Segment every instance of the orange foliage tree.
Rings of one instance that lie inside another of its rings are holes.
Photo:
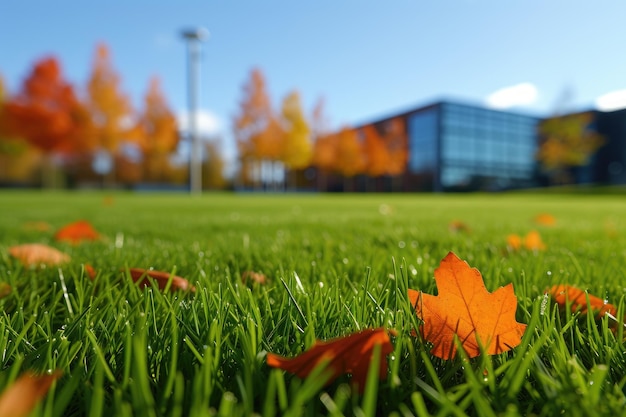
[[[337,142],[336,155],[335,161],[336,165],[335,170],[344,176],[345,189],[349,189],[348,180],[359,174],[364,173],[366,162],[364,151],[356,129],[345,127],[338,132],[336,138]]]
[[[363,149],[366,162],[365,167],[365,173],[372,177],[378,177],[384,175],[388,172],[390,156],[385,142],[385,138],[380,134],[374,125],[367,125],[361,130],[364,137],[363,144]]]
[[[386,174],[390,176],[394,179],[392,186],[393,189],[397,189],[397,181],[400,180],[402,175],[406,170],[408,159],[408,140],[404,121],[401,117],[396,117],[388,122],[385,137],[386,146],[389,157],[388,162],[388,166]]]
[[[219,139],[214,139],[216,140],[205,141],[204,146],[205,146],[206,158],[203,163],[203,176],[202,180],[203,188],[208,189],[224,189],[228,182],[224,176],[225,161],[220,149],[221,148]]]
[[[404,122],[402,118],[396,117],[389,122],[385,136],[385,140],[387,147],[387,151],[389,155],[387,174],[393,176],[399,176],[405,172],[408,159],[408,141]]]
[[[90,127],[90,118],[87,109],[77,98],[71,85],[63,79],[61,67],[55,57],[48,57],[36,62],[31,72],[24,82],[19,93],[9,99],[5,104],[3,112],[4,125],[10,136],[18,137],[24,139],[48,156],[54,153],[69,154],[93,148],[93,144],[86,140]],[[50,181],[51,175],[44,175],[44,180]]]
[[[40,160],[40,156],[39,152],[26,142],[17,138],[12,137],[4,125],[6,121],[3,114],[4,104],[7,95],[2,77],[0,77],[0,182],[27,182],[32,179],[34,171]]]
[[[167,181],[168,171],[170,167],[169,158],[177,147],[179,140],[176,118],[170,109],[160,87],[159,78],[154,77],[150,80],[148,89],[144,99],[144,109],[140,116],[138,125],[139,137],[139,144],[143,153],[144,159],[145,179],[152,181]]]
[[[249,80],[243,85],[243,97],[239,105],[239,112],[233,119],[233,132],[236,140],[240,162],[240,178],[242,185],[252,185],[255,181],[253,170],[259,166],[258,160],[270,157],[275,153],[280,156],[281,151],[278,141],[271,142],[279,130],[279,123],[273,114],[269,97],[266,91],[266,85],[264,76],[260,69],[255,68],[251,71]]]
[[[317,187],[321,190],[326,189],[326,180],[328,173],[332,171],[336,165],[335,161],[336,157],[336,139],[335,135],[330,134],[330,127],[325,112],[325,101],[319,98],[313,109],[310,124],[311,133],[313,144],[311,163],[316,169]]]

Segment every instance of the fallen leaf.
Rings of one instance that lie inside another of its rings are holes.
[[[547,290],[561,309],[565,310],[569,304],[572,313],[580,312],[582,314],[587,314],[590,306],[595,317],[600,318],[608,313],[613,316],[617,314],[617,308],[613,304],[607,303],[602,299],[574,286],[564,285],[556,285]]]
[[[543,213],[538,215],[534,218],[534,222],[539,225],[546,226],[553,226],[557,223],[555,217],[550,214],[546,213]]]
[[[72,244],[78,244],[85,240],[92,241],[100,238],[99,234],[90,223],[84,220],[80,220],[75,222],[74,222],[67,225],[58,230],[54,237],[58,241],[66,241]]]
[[[545,250],[546,247],[541,238],[540,234],[536,231],[532,230],[523,238],[518,235],[514,234],[508,235],[506,239],[509,250],[517,250],[521,249],[522,245],[527,249],[532,251]]]
[[[259,284],[263,285],[267,283],[267,278],[264,274],[249,270],[251,271],[244,271],[242,274],[242,280],[245,285],[248,281],[254,284]]]
[[[522,245],[522,241],[521,237],[515,234],[512,234],[507,236],[507,246],[512,250],[518,250],[520,249]]]
[[[84,263],[84,268],[85,272],[90,279],[93,280],[94,280],[97,274],[96,270],[93,267],[93,266],[87,263],[85,265]]]
[[[470,229],[467,225],[467,224],[459,220],[454,220],[449,223],[448,228],[451,232],[456,233],[469,233]]]
[[[182,290],[184,291],[189,290],[195,293],[195,287],[191,285],[186,279],[172,274],[168,272],[137,268],[129,268],[128,270],[131,277],[136,283],[145,287],[149,287],[151,285],[147,277],[151,278],[157,282],[159,289],[164,290],[166,288],[171,279],[170,290]]]
[[[1,299],[11,294],[12,290],[12,287],[7,283],[3,283],[5,282],[1,283],[0,284],[0,299]]]
[[[269,352],[267,358],[267,364],[272,367],[279,368],[292,373],[301,378],[306,378],[321,362],[328,361],[327,369],[332,373],[327,383],[329,384],[342,374],[351,374],[353,383],[362,391],[365,385],[370,363],[372,359],[374,347],[380,344],[381,350],[379,377],[383,381],[387,376],[387,362],[386,355],[393,351],[388,332],[382,328],[368,329],[346,336],[324,341],[318,341],[309,349],[303,353],[293,358],[285,358]]]
[[[23,226],[25,230],[29,230],[43,232],[49,231],[51,228],[50,224],[47,223],[42,221],[29,221],[31,222],[26,222]]]
[[[535,251],[536,250],[545,250],[546,247],[541,238],[540,234],[535,230],[529,232],[526,236],[524,240],[524,245],[526,249]]]
[[[28,416],[38,403],[46,394],[54,381],[62,375],[61,371],[56,371],[52,374],[36,375],[31,372],[27,372],[21,376],[10,386],[4,391],[0,397],[0,416],[5,417],[24,417]]]
[[[469,357],[481,355],[481,343],[488,355],[498,354],[509,350],[518,345],[527,325],[516,322],[515,317],[517,301],[512,284],[502,287],[491,293],[487,291],[480,272],[451,252],[441,262],[440,266],[434,271],[438,292],[436,296],[409,289],[408,295],[418,317],[423,323],[420,329],[421,336],[433,345],[431,352],[434,356],[444,359],[453,359],[457,354],[456,336]]]
[[[26,266],[35,266],[46,265],[51,266],[69,262],[70,256],[52,247],[42,244],[35,243],[31,244],[25,244],[9,247],[9,254]]]

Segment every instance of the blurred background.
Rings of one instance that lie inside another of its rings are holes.
[[[495,190],[569,184],[626,184],[626,141],[626,33],[623,29],[626,3],[615,1],[532,1],[449,0],[434,2],[317,1],[310,4],[273,0],[261,2],[120,2],[87,5],[82,2],[6,2],[0,6],[0,187],[160,189],[187,190],[191,188],[270,191],[450,191]],[[203,34],[198,39],[183,36],[185,32]]]

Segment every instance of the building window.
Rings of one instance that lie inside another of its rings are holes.
[[[408,168],[411,173],[422,173],[435,172],[437,167],[438,115],[437,109],[433,108],[409,116],[408,121],[409,149],[409,155]]]

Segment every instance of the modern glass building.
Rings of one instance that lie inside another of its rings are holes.
[[[495,110],[477,106],[447,101],[442,101],[394,116],[404,119],[407,136],[409,154],[404,189],[408,191],[438,191],[493,190],[528,187],[533,185],[536,165],[535,155],[537,148],[536,128],[540,118],[517,113]],[[383,124],[390,119],[386,119],[373,124]]]

